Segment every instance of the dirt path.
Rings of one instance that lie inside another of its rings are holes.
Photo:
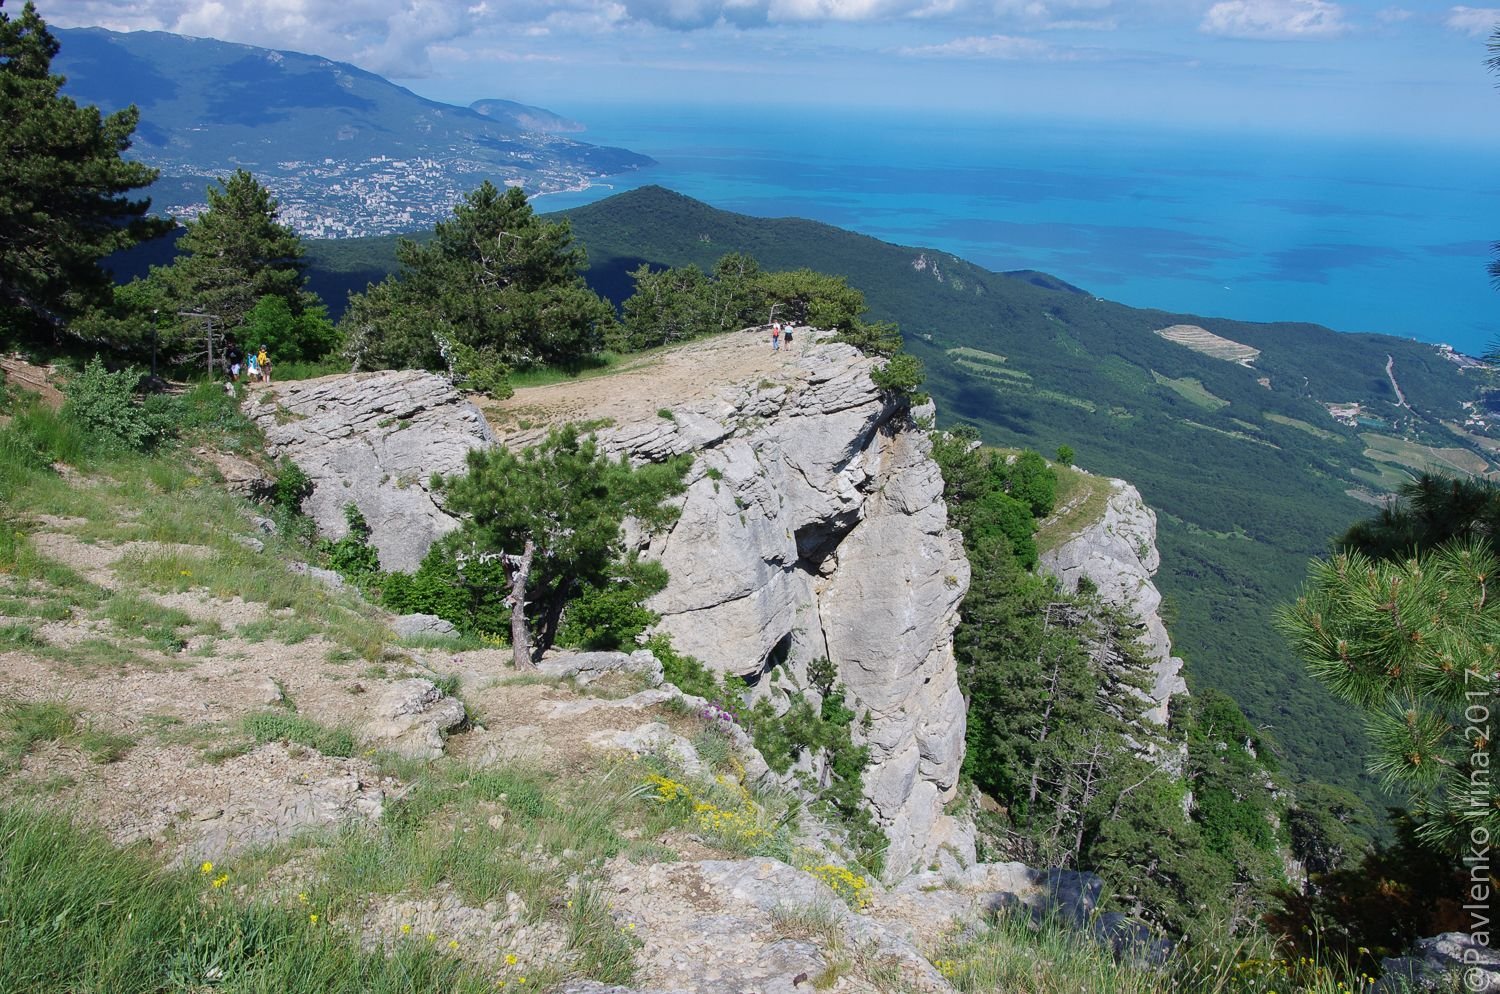
[[[502,439],[510,433],[545,424],[604,419],[621,424],[649,418],[664,406],[685,404],[717,395],[727,386],[764,379],[779,379],[799,375],[796,359],[811,342],[811,329],[797,328],[792,348],[773,353],[767,335],[759,329],[711,336],[683,346],[628,360],[601,376],[588,376],[544,386],[520,388],[509,400],[483,402],[480,409]]]

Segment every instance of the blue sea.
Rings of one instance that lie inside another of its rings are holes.
[[[1500,298],[1485,270],[1500,229],[1500,145],[1438,146],[1407,141],[1194,131],[1020,118],[947,117],[904,111],[889,116],[600,107],[569,107],[566,112],[589,125],[581,140],[625,147],[650,155],[660,164],[579,193],[551,195],[536,203],[541,211],[571,207],[645,184],[659,184],[724,209],[764,217],[798,216],[815,219],[898,243],[944,250],[994,270],[1041,269],[1105,298],[1139,306],[1258,321],[1311,321],[1343,331],[1372,331],[1449,344],[1472,355],[1500,337]]]

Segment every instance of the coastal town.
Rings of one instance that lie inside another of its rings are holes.
[[[511,151],[516,164],[511,170],[455,151],[451,157],[396,158],[380,155],[359,159],[288,160],[256,166],[256,175],[276,197],[280,206],[279,219],[305,238],[345,238],[397,234],[429,228],[450,216],[454,203],[486,179],[507,186],[521,185],[532,195],[581,190],[599,178],[599,174],[582,166],[540,156],[530,151]],[[215,179],[207,175],[173,184],[157,204],[166,213],[183,220],[194,218],[208,207],[203,192]]]

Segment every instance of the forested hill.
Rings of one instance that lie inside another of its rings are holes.
[[[1330,537],[1370,511],[1349,492],[1378,493],[1399,484],[1406,469],[1435,464],[1486,470],[1493,447],[1482,426],[1461,438],[1443,424],[1460,424],[1492,374],[1448,360],[1434,346],[1378,335],[1347,335],[1307,324],[1255,324],[1132,308],[1102,300],[1045,273],[993,273],[941,252],[898,246],[815,222],[797,219],[758,219],[726,212],[660,188],[643,188],[565,213],[590,256],[590,283],[617,302],[632,291],[628,273],[641,264],[710,266],[726,252],[747,252],[769,270],[804,267],[840,274],[865,293],[873,318],[899,321],[909,349],[923,359],[942,423],[974,423],[989,441],[1050,451],[1070,444],[1083,468],[1130,479],[1161,515],[1162,587],[1169,601],[1169,620],[1193,685],[1224,688],[1273,737],[1304,776],[1353,786],[1360,780],[1364,746],[1357,720],[1308,677],[1270,625],[1275,606],[1293,597],[1309,557],[1325,551]],[[390,267],[390,241],[314,242],[315,284],[331,301]],[[1365,423],[1349,427],[1331,417],[1327,403],[1360,403]],[[1183,325],[1201,329],[1173,336],[1228,358],[1217,358],[1155,332]],[[1387,361],[1409,407],[1398,406]],[[1365,781],[1361,791],[1378,805],[1385,803]]]

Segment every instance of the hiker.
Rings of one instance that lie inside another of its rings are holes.
[[[254,383],[259,382],[260,378],[260,371],[256,354],[250,354],[247,359],[247,383]]]
[[[256,362],[259,367],[262,384],[270,385],[271,381],[271,361],[266,346],[262,343],[256,357]]]
[[[237,382],[240,374],[244,357],[238,346],[234,342],[229,342],[225,354],[225,362],[230,375],[230,382]]]
[[[781,326],[779,322],[773,322],[771,330],[771,342],[773,351],[779,351],[781,342]]]
[[[784,339],[785,347],[789,350],[791,350],[793,343],[793,327],[789,323],[784,330]]]

